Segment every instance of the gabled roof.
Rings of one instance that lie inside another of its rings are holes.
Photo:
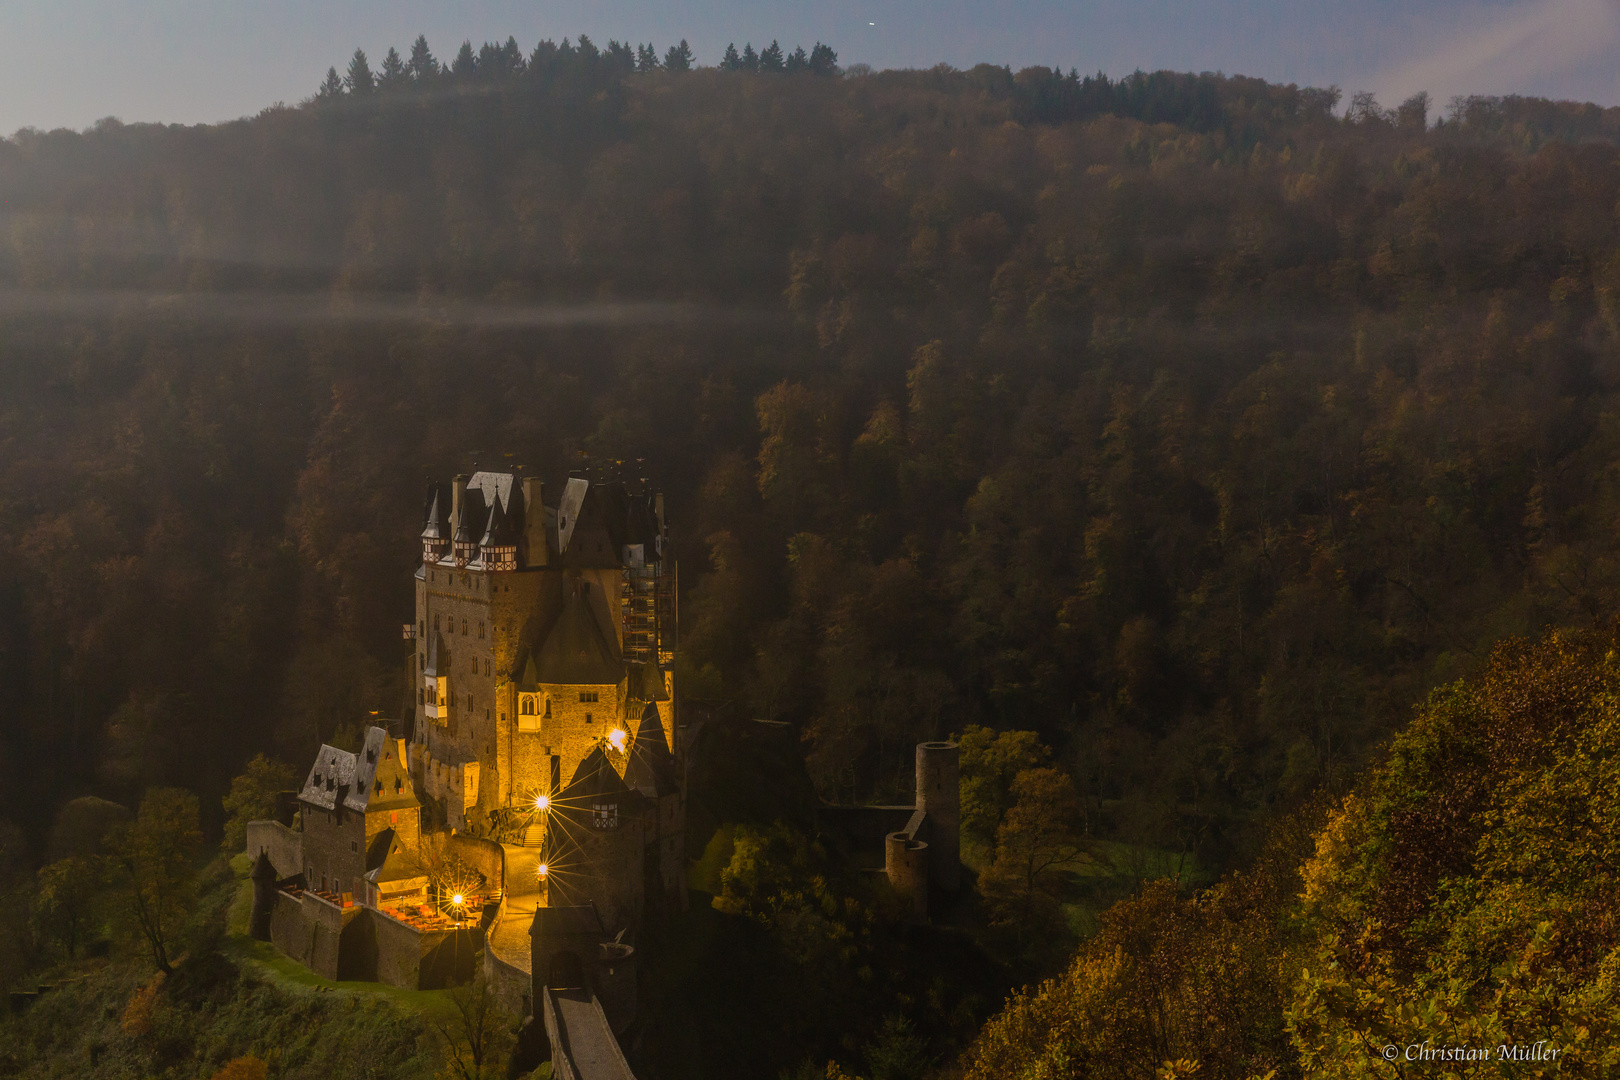
[[[406,764],[401,760],[400,744],[379,727],[369,727],[361,751],[354,753],[323,744],[299,794],[299,801],[330,810],[340,805],[357,812],[418,808],[420,804],[415,797]]]
[[[366,862],[366,879],[377,885],[416,879],[425,879],[429,873],[413,856],[399,839],[394,829],[388,828],[379,832],[368,847]]]
[[[649,663],[637,663],[628,665],[629,672],[629,695],[644,702],[653,702],[669,700],[663,673],[656,665]]]
[[[645,795],[656,797],[677,793],[679,786],[673,757],[669,749],[659,713],[655,705],[649,702],[643,711],[625,774],[625,781]]]
[[[599,625],[589,597],[589,582],[579,581],[565,587],[564,609],[538,652],[538,674],[540,683],[572,685],[593,685],[618,684],[624,677],[624,665],[618,658]]]
[[[612,799],[617,800],[632,793],[608,759],[602,748],[599,744],[587,754],[576,769],[574,776],[555,802],[564,806],[575,808],[588,807],[592,800]]]

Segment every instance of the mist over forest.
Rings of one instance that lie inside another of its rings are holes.
[[[231,780],[257,752],[303,769],[319,745],[412,708],[400,626],[409,620],[427,480],[519,463],[558,483],[577,467],[612,466],[665,492],[681,570],[680,693],[715,714],[791,722],[819,796],[842,803],[909,799],[913,744],[970,728],[1034,732],[1074,788],[1084,835],[1191,859],[1211,877],[1263,856],[1274,823],[1350,789],[1434,688],[1483,673],[1498,640],[1609,625],[1620,590],[1620,110],[1519,98],[1400,103],[1219,75],[1078,76],[1044,68],[839,72],[829,50],[684,71],[679,55],[580,40],[533,52],[495,45],[433,67],[400,56],[334,73],[311,100],[215,127],[101,124],[82,132],[25,130],[0,143],[0,539],[0,818],[18,865],[38,863],[58,807],[88,793],[133,806],[153,786],[190,788],[216,836]]]

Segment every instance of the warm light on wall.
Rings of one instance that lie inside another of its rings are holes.
[[[608,740],[616,751],[620,752],[624,752],[627,734],[623,729],[615,728],[609,733]]]

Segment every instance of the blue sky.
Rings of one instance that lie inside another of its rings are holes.
[[[540,38],[579,35],[668,43],[685,36],[704,64],[716,61],[727,42],[830,43],[846,64],[862,62],[878,67],[1037,63],[1122,74],[1137,69],[1221,70],[1285,81],[1376,91],[1386,105],[1424,89],[1441,105],[1454,94],[1519,92],[1620,104],[1620,0],[1217,0],[1183,4],[1160,0],[825,0],[821,3],[723,0],[702,4],[669,0],[461,0],[261,0],[254,4],[216,0],[0,0],[0,133],[23,127],[82,127],[109,115],[133,121],[210,122],[250,114],[275,101],[294,102],[310,94],[329,65],[342,66],[357,45],[377,60],[391,43],[404,50],[417,33],[426,33],[438,55],[452,54],[461,41],[516,38],[527,51]]]

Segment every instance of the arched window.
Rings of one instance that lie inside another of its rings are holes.
[[[523,715],[534,715],[534,701],[532,696],[528,695],[524,695],[522,699],[522,706],[521,710]]]
[[[552,717],[551,704],[551,700],[548,696],[545,700],[544,711],[544,718],[548,719]]]

